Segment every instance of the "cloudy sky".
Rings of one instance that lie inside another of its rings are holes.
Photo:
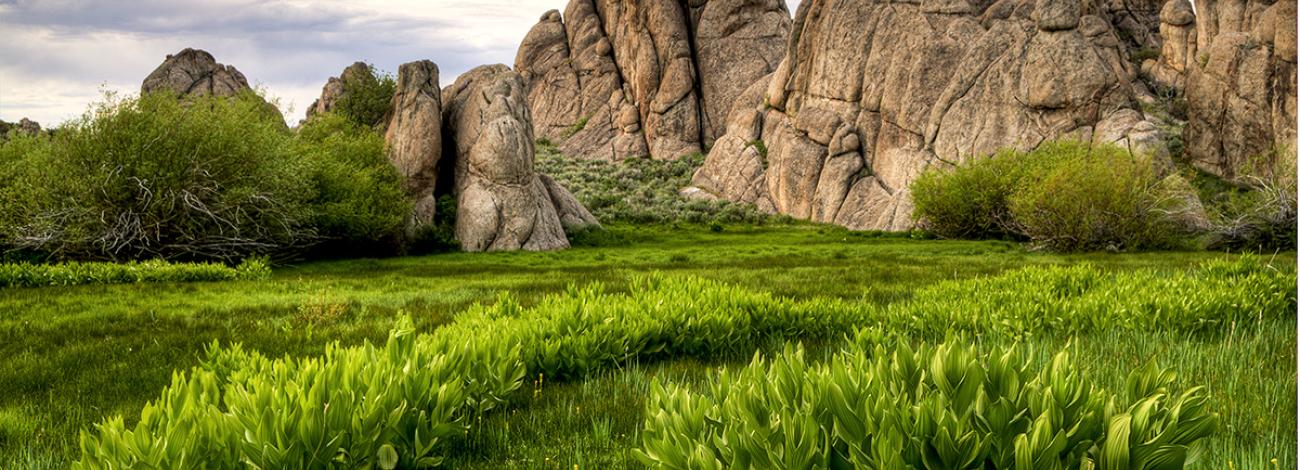
[[[319,94],[324,81],[359,59],[393,72],[400,63],[427,58],[439,64],[444,85],[469,68],[486,63],[512,63],[519,42],[544,11],[563,8],[567,0],[234,0],[0,0],[0,93],[0,119],[12,122],[26,116],[48,127],[77,116],[106,91],[137,93],[142,80],[169,54],[190,46],[212,52],[219,62],[235,66],[254,84],[278,99],[290,122],[296,122]],[[799,0],[788,0],[792,12]]]

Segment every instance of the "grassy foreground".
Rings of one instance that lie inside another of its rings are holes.
[[[993,274],[1029,265],[1087,263],[1118,270],[1146,267],[1179,270],[1222,255],[1209,253],[1058,256],[1025,252],[1015,245],[995,242],[944,242],[872,237],[831,228],[792,226],[768,228],[728,228],[720,233],[693,227],[613,227],[596,245],[560,253],[453,254],[414,258],[328,262],[278,270],[271,280],[204,284],[107,285],[0,290],[0,468],[61,467],[77,456],[76,431],[114,414],[137,419],[140,407],[170,381],[171,371],[195,365],[211,341],[238,342],[271,356],[319,354],[332,340],[348,344],[382,341],[399,310],[411,314],[422,331],[433,330],[476,302],[491,303],[507,290],[526,307],[571,285],[602,281],[613,290],[625,289],[631,273],[653,271],[698,276],[749,289],[797,298],[826,297],[881,305],[909,300],[915,290],[940,281]],[[1206,337],[1168,333],[1072,339],[1079,361],[1106,381],[1121,382],[1123,375],[1105,371],[1134,369],[1153,357],[1178,371],[1183,381],[1207,385],[1220,405],[1226,426],[1211,444],[1210,467],[1258,468],[1276,457],[1284,468],[1295,466],[1295,354],[1294,311],[1252,326]],[[460,442],[448,465],[453,468],[605,468],[632,465],[630,449],[638,445],[644,401],[652,379],[690,384],[713,376],[718,367],[737,367],[748,362],[749,355],[631,365],[582,382],[554,384],[541,377],[516,395],[505,409],[487,417],[484,430]],[[1044,350],[1060,348],[1073,338],[1036,336],[1023,340]],[[1272,264],[1293,271],[1296,260],[1293,254],[1277,257]]]

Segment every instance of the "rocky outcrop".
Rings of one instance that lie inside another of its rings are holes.
[[[264,103],[267,118],[276,119],[283,123],[283,117],[276,107],[255,94],[244,75],[234,67],[218,63],[210,53],[197,49],[187,48],[174,55],[168,55],[164,62],[145,79],[141,88],[142,93],[169,92],[181,98],[206,96],[233,97],[245,93]]]
[[[1162,45],[1159,57],[1143,64],[1144,73],[1157,84],[1179,90],[1184,89],[1188,70],[1195,65],[1197,45],[1196,17],[1190,0],[1170,0],[1165,5],[1159,16],[1160,23],[1159,30]]]
[[[1184,132],[1187,155],[1195,166],[1232,180],[1250,173],[1252,166],[1269,164],[1252,160],[1270,157],[1272,150],[1282,147],[1294,148],[1296,140],[1296,1],[1287,0],[1268,5],[1255,1],[1210,1],[1198,6],[1198,58],[1189,69],[1186,92],[1189,120]]]
[[[1029,149],[1048,139],[1065,138],[1117,143],[1141,152],[1160,154],[1164,149],[1158,130],[1137,109],[1124,47],[1111,23],[1087,11],[1077,0],[1048,0],[971,4],[961,0],[923,0],[917,3],[851,0],[811,0],[801,3],[783,61],[765,84],[756,83],[743,93],[729,115],[726,131],[692,181],[701,190],[792,216],[859,229],[901,230],[912,226],[909,184],[928,166],[954,164],[1008,147]]]
[[[565,248],[569,245],[550,193],[534,169],[534,138],[527,98],[527,89],[521,76],[504,65],[478,67],[460,76],[455,83],[442,91],[444,138],[446,148],[455,155],[455,192],[458,204],[455,233],[463,248],[468,251],[509,250],[548,250]]]
[[[219,64],[211,54],[202,50],[187,48],[176,54],[167,56],[166,60],[145,79],[141,88],[142,93],[153,93],[163,91],[168,91],[182,97],[211,95],[224,97],[233,96],[251,89],[245,76],[232,66]]]
[[[38,135],[42,130],[40,124],[27,118],[23,118],[13,127],[19,132],[28,135]]]
[[[423,226],[433,223],[436,207],[435,193],[443,147],[442,136],[442,100],[438,68],[432,61],[425,60],[404,64],[399,67],[395,93],[391,103],[385,138],[387,143],[389,160],[401,176],[403,188],[414,204],[412,216],[408,227],[413,231]],[[325,107],[321,112],[329,111]]]
[[[599,221],[577,199],[573,194],[550,176],[538,173],[538,176],[544,187],[566,233],[570,233],[590,227],[600,227]]]
[[[330,77],[324,86],[321,95],[307,110],[306,114],[308,119],[316,115],[327,113],[333,111],[336,104],[342,96],[346,94],[346,85],[371,74],[370,65],[359,61],[345,68],[338,77]]]
[[[614,160],[647,155],[660,159],[673,159],[695,153],[712,144],[725,127],[725,114],[748,84],[772,71],[781,56],[791,20],[781,0],[697,0],[690,2],[628,2],[609,0],[571,0],[562,16],[558,11],[547,12],[528,34],[518,50],[515,67],[527,82],[536,135],[557,143],[564,154],[578,157]]]
[[[737,99],[755,79],[765,76],[774,70],[784,55],[784,45],[789,36],[791,21],[790,14],[783,0],[703,0],[689,2],[691,19],[690,27],[699,79],[698,85],[703,109],[702,118],[703,143],[710,147],[725,131],[727,116]]]

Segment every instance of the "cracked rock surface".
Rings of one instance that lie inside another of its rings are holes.
[[[771,72],[779,61],[790,26],[789,12],[781,0],[705,0],[659,1],[571,0],[563,13],[548,11],[526,36],[519,49],[515,65],[527,84],[536,135],[556,143],[564,154],[581,158],[616,160],[639,156],[669,160],[696,153],[713,144],[726,128],[725,118],[738,96],[754,81]]]
[[[851,0],[809,0],[800,5],[783,59],[772,75],[748,88],[732,108],[723,134],[692,182],[703,191],[791,216],[858,229],[905,230],[913,225],[908,185],[928,166],[954,164],[1008,147],[1030,149],[1047,140],[1064,138],[1113,143],[1168,160],[1158,130],[1138,111],[1131,80],[1135,75],[1113,25],[1076,0],[1005,0],[989,4],[950,0],[895,2]]]
[[[458,205],[455,229],[456,236],[465,251],[529,250],[534,251],[569,248],[559,214],[552,200],[553,196],[534,169],[534,138],[525,85],[521,76],[504,65],[490,65],[476,68],[460,76],[455,83],[442,90],[443,117],[445,150],[455,156],[455,193]]]

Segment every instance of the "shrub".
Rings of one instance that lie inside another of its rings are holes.
[[[707,468],[1181,468],[1201,454],[1203,439],[1216,431],[1218,419],[1203,388],[1196,387],[1180,392],[1171,389],[1174,375],[1150,365],[1130,373],[1127,405],[1117,395],[1096,389],[1063,351],[1040,372],[1030,370],[1029,354],[1016,346],[982,353],[967,346],[951,343],[933,347],[922,345],[914,350],[901,343],[891,353],[882,347],[852,349],[822,365],[809,365],[802,350],[789,349],[769,363],[759,358],[739,373],[723,372],[704,395],[656,383],[646,406],[646,423],[637,457],[651,467],[684,469]]]
[[[384,137],[372,128],[359,126],[339,114],[328,113],[316,116],[301,128],[294,142],[295,153],[302,162],[303,172],[311,176],[314,193],[308,203],[312,210],[310,223],[319,237],[332,242],[328,247],[347,245],[352,252],[359,245],[370,243],[392,250],[399,242],[412,206],[401,188],[398,172],[386,159]]]
[[[1030,170],[1031,157],[1024,153],[1007,150],[988,158],[974,159],[959,167],[947,168],[932,168],[924,172],[911,184],[911,195],[915,208],[912,216],[927,230],[945,238],[1006,238],[1018,235],[1012,223],[1008,199],[1021,186],[1021,181]]]
[[[55,264],[12,263],[0,264],[0,287],[24,287],[155,282],[195,282],[241,280],[263,280],[269,278],[271,271],[268,261],[261,258],[249,258],[234,268],[215,263],[171,263],[161,260],[122,263],[74,262]]]
[[[1057,153],[1054,164],[1042,167],[1025,178],[1009,202],[1016,229],[1038,246],[1057,251],[1134,250],[1179,246],[1182,229],[1171,215],[1178,200],[1171,195],[1155,172],[1154,164],[1147,158],[1134,156],[1122,149],[1108,145],[1091,147],[1076,143],[1055,143],[1040,148],[1036,153]]]
[[[1031,152],[1004,151],[987,159],[977,159],[955,169],[926,171],[910,187],[915,208],[914,215],[927,230],[946,238],[1016,238],[1029,240],[1036,246],[1058,251],[1129,250],[1179,247],[1194,228],[1188,221],[1188,198],[1195,198],[1184,186],[1158,176],[1153,162],[1114,146],[1063,141],[1044,143]]]
[[[395,170],[387,163],[383,137],[375,130],[331,114],[316,117],[295,136],[284,131],[282,122],[266,118],[265,103],[250,94],[232,99],[205,97],[180,101],[166,93],[127,99],[110,98],[55,136],[17,136],[0,146],[0,247],[9,259],[62,259],[121,260],[162,259],[233,261],[251,256],[296,254],[317,245],[317,255],[346,242],[350,254],[360,249],[389,253],[396,250],[410,208]]]
[[[52,139],[37,143],[19,140],[5,145],[5,153],[22,153],[18,171],[27,182],[11,188],[5,204],[28,202],[35,206],[17,209],[19,221],[1,228],[15,247],[51,253],[59,257],[103,259],[191,258],[232,259],[299,245],[311,234],[302,230],[308,187],[283,144],[288,138],[281,124],[265,118],[263,103],[249,94],[237,99],[201,98],[183,104],[167,93],[122,100],[111,98],[87,115],[64,126],[64,130]]]
[[[1217,209],[1209,247],[1213,249],[1266,252],[1295,250],[1297,237],[1297,208],[1296,153],[1294,149],[1281,148],[1252,159],[1242,178],[1248,187],[1245,191],[1225,191],[1226,199]]]
[[[344,92],[338,97],[333,110],[356,124],[366,127],[376,128],[384,125],[391,102],[396,90],[396,81],[391,74],[380,72],[371,64],[367,74],[349,74],[344,78],[343,88]]]

